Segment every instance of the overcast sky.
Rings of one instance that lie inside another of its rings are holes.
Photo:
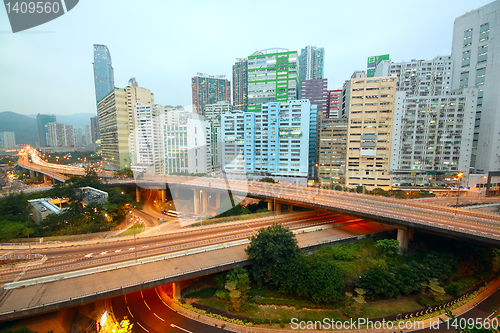
[[[491,2],[491,0],[432,0],[350,1],[330,0],[277,1],[271,0],[229,1],[207,0],[200,1],[102,0],[81,0],[75,8],[57,19],[26,31],[13,34],[5,10],[0,9],[0,111],[11,111],[23,114],[49,113],[53,114],[96,113],[93,74],[93,44],[105,44],[110,49],[117,87],[125,87],[130,77],[136,77],[140,86],[150,89],[155,95],[155,102],[164,105],[191,105],[191,78],[198,72],[215,75],[224,75],[232,82],[232,65],[236,58],[245,58],[255,51],[273,47],[280,47],[298,51],[309,44],[325,48],[325,74],[329,89],[337,89],[356,70],[365,70],[368,56],[389,53],[394,62],[415,59],[431,59],[437,55],[450,55],[454,18]]]

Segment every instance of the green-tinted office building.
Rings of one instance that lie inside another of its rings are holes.
[[[285,102],[298,99],[299,82],[298,73],[298,55],[297,51],[290,51],[287,49],[273,48],[256,52],[248,57],[248,111],[260,111],[262,104],[273,102]]]

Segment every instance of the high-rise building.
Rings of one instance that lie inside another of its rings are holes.
[[[388,54],[384,54],[386,55],[372,56],[368,57],[367,64],[367,68],[366,77],[376,77],[387,76],[388,74],[389,67],[390,61],[390,55]]]
[[[397,75],[397,82],[396,89],[399,91],[405,91],[407,96],[424,96],[448,94],[451,90],[451,76],[453,63],[450,56],[438,56],[431,60],[413,60],[409,62],[390,63],[389,73],[381,76],[393,75]]]
[[[300,87],[298,75],[298,55],[297,51],[290,51],[287,49],[273,48],[255,52],[248,57],[248,111],[260,111],[263,104],[274,102],[278,102],[282,103],[292,100],[296,100],[299,96],[298,91]]]
[[[314,151],[310,151],[311,127],[316,128],[316,124],[311,125],[311,119],[316,117],[317,113],[316,106],[311,104],[309,100],[294,100],[289,102],[279,103],[269,103],[262,105],[261,111],[251,112],[234,111],[222,115],[222,136],[224,144],[223,167],[224,171],[230,176],[246,175],[247,179],[259,179],[263,177],[271,177],[287,183],[306,185],[310,167],[309,159],[311,155],[315,156],[315,141],[312,146]],[[301,149],[301,147],[309,147],[309,149]]]
[[[56,115],[38,114],[37,117],[38,142],[39,147],[44,147],[49,144],[48,143],[47,139],[48,131],[48,123],[56,122]]]
[[[326,114],[327,110],[328,91],[327,88],[327,79],[310,79],[302,81],[302,99],[310,99],[311,103],[317,106],[317,111],[322,114]]]
[[[470,164],[478,90],[474,88],[468,88],[461,91],[443,95],[421,96],[406,96],[404,91],[397,91],[393,123],[392,148],[390,168],[394,183],[422,185],[445,183],[444,179],[446,175],[451,177],[462,170],[467,170]]]
[[[299,81],[302,82],[307,80],[323,79],[324,59],[324,48],[317,48],[314,46],[307,46],[301,50],[301,53],[299,57]],[[303,96],[299,98],[307,98]]]
[[[90,122],[85,124],[84,129],[85,145],[93,144],[94,143],[92,139],[91,125]]]
[[[191,174],[210,173],[213,171],[211,163],[211,134],[210,123],[203,120],[203,116],[183,110],[178,109],[165,112],[165,120],[163,125],[164,149],[165,174],[184,173]]]
[[[235,108],[233,105],[225,101],[220,101],[214,104],[209,104],[205,106],[205,114],[204,119],[210,123],[211,129],[211,160],[214,171],[220,171],[222,166],[222,154],[223,146],[222,148],[221,127],[221,114],[233,112]]]
[[[129,137],[128,142],[130,154],[130,158],[131,164],[137,164],[138,162],[136,159],[137,155],[136,146],[136,137],[135,139],[137,119],[135,118],[136,112],[133,106],[137,103],[150,105],[154,104],[154,94],[148,89],[136,86],[137,82],[134,77],[128,82],[133,84],[125,88],[127,96],[128,123]]]
[[[224,101],[231,102],[231,95],[230,82],[226,79],[224,79],[225,75],[220,75],[214,76],[201,73],[197,73],[197,76],[192,78],[192,96],[193,112],[204,116],[204,106],[207,104],[213,104],[219,101]]]
[[[323,115],[319,113],[319,130],[318,139],[319,143],[317,168],[316,172],[318,181],[322,187],[331,187],[338,184],[344,187],[345,185],[346,158],[348,118],[327,118]]]
[[[99,119],[98,115],[90,118],[90,137],[91,143],[95,143],[96,141],[100,139]]]
[[[106,45],[102,45],[94,44],[93,48],[94,50],[94,60],[93,64],[94,74],[95,91],[96,97],[96,102],[98,102],[107,95],[114,89],[114,74],[111,59],[110,53]]]
[[[150,104],[134,103],[135,118],[136,123],[134,135],[135,143],[135,156],[132,160],[132,164],[131,169],[136,172],[144,172],[149,174],[164,175],[164,140],[162,128],[165,110],[163,106]]]
[[[236,59],[238,60],[233,66],[233,104],[237,110],[247,111],[248,105],[248,61],[245,57],[245,59]]]
[[[326,118],[339,118],[341,117],[340,108],[340,104],[342,92],[342,88],[337,90],[328,90],[327,93],[327,105]]]
[[[364,186],[373,189],[379,187],[388,189],[392,184],[390,168],[392,127],[394,112],[396,77],[359,78],[350,79],[349,120],[347,141],[346,172],[346,185],[350,188]]]
[[[318,124],[317,119],[320,114],[325,114],[327,110],[327,79],[313,79],[309,80],[302,81],[302,92],[303,98],[301,99],[306,99],[310,100],[311,104],[316,106],[318,112],[316,116],[311,118],[311,124],[316,124],[316,128],[312,128],[310,133],[311,137],[310,144],[315,144],[314,150],[310,148],[310,152],[315,151],[315,156],[311,155],[309,160],[310,168],[309,175],[311,179],[314,179],[314,170],[313,166],[317,163],[318,159],[318,146],[319,142],[317,139],[318,127],[317,129]]]
[[[75,147],[76,145],[76,136],[74,127],[75,126],[66,124],[65,127],[65,145],[69,147]]]
[[[82,127],[77,127],[73,130],[75,130],[75,145],[79,147],[81,147],[85,145],[85,141],[84,130]]]
[[[125,168],[130,168],[131,164],[129,148],[129,136],[127,98],[127,90],[122,88],[113,88],[115,89],[98,102],[98,111],[103,167],[110,170],[119,170]]]
[[[498,38],[500,34],[500,1],[495,1],[478,9],[470,11],[455,19],[454,26],[452,48],[453,71],[451,88],[456,89],[468,87],[478,87],[478,93],[470,169],[470,173],[483,173],[500,170],[500,103],[498,103],[498,92],[500,88],[500,54]],[[468,170],[459,170],[463,172]]]
[[[341,99],[340,104],[339,102],[340,114],[339,116],[343,118],[348,118],[349,116],[350,105],[351,85],[351,80],[357,78],[355,79],[365,78],[367,74],[363,71],[356,71],[351,75],[351,79],[344,82],[340,99]]]
[[[15,138],[15,133],[13,132],[0,132],[0,149],[12,149],[16,147]]]
[[[47,134],[48,141],[48,145],[54,147],[74,147],[76,144],[75,139],[75,135],[73,125],[68,125],[61,123],[54,122],[47,124],[48,128],[48,136]]]

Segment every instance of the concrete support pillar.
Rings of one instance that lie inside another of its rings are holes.
[[[215,207],[216,209],[220,208],[220,196],[221,196],[219,192],[217,193],[216,194],[216,207]]]
[[[276,214],[281,214],[281,204],[277,203],[276,204]]]
[[[160,198],[161,202],[164,203],[166,199],[166,190],[159,190]]]
[[[30,178],[34,178],[35,176],[35,172],[33,170],[29,170],[29,172]]]
[[[409,234],[408,230],[406,229],[399,229],[398,228],[397,239],[399,242],[401,248],[408,248]]]
[[[44,183],[47,183],[48,179],[47,174],[46,176],[44,173],[43,178]]]
[[[289,204],[288,207],[288,212],[293,212],[293,205]]]
[[[136,202],[140,202],[141,200],[141,196],[139,187],[136,187]]]
[[[175,188],[174,193],[174,197],[177,198],[178,198],[179,194],[179,192],[178,188]]]
[[[208,194],[207,190],[204,190],[202,193],[202,213],[206,213],[208,210]]]
[[[267,201],[268,205],[268,209],[269,211],[273,211],[273,207],[274,209],[273,205],[273,201]]]
[[[199,214],[200,212],[200,201],[199,194],[200,196],[199,190],[195,189],[193,190],[194,194],[194,214]]]
[[[181,298],[181,288],[180,283],[173,283],[173,296],[175,300],[180,300]]]

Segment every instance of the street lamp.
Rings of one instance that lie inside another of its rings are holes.
[[[135,210],[136,206],[133,206],[133,209],[128,213],[132,213],[132,227],[134,231],[134,242],[135,256],[135,260],[137,264],[137,253],[136,238],[136,234],[134,226],[134,216],[133,211]]]
[[[32,257],[32,253],[30,240],[29,235],[28,222],[28,218],[34,214],[30,213],[26,218],[26,224],[27,234],[29,249],[29,259],[30,261]]]
[[[458,192],[456,206],[455,215],[456,217],[458,209],[459,201],[460,191],[461,183],[461,179],[463,175],[462,171],[461,173],[460,171],[457,175],[459,181],[458,188]]]

